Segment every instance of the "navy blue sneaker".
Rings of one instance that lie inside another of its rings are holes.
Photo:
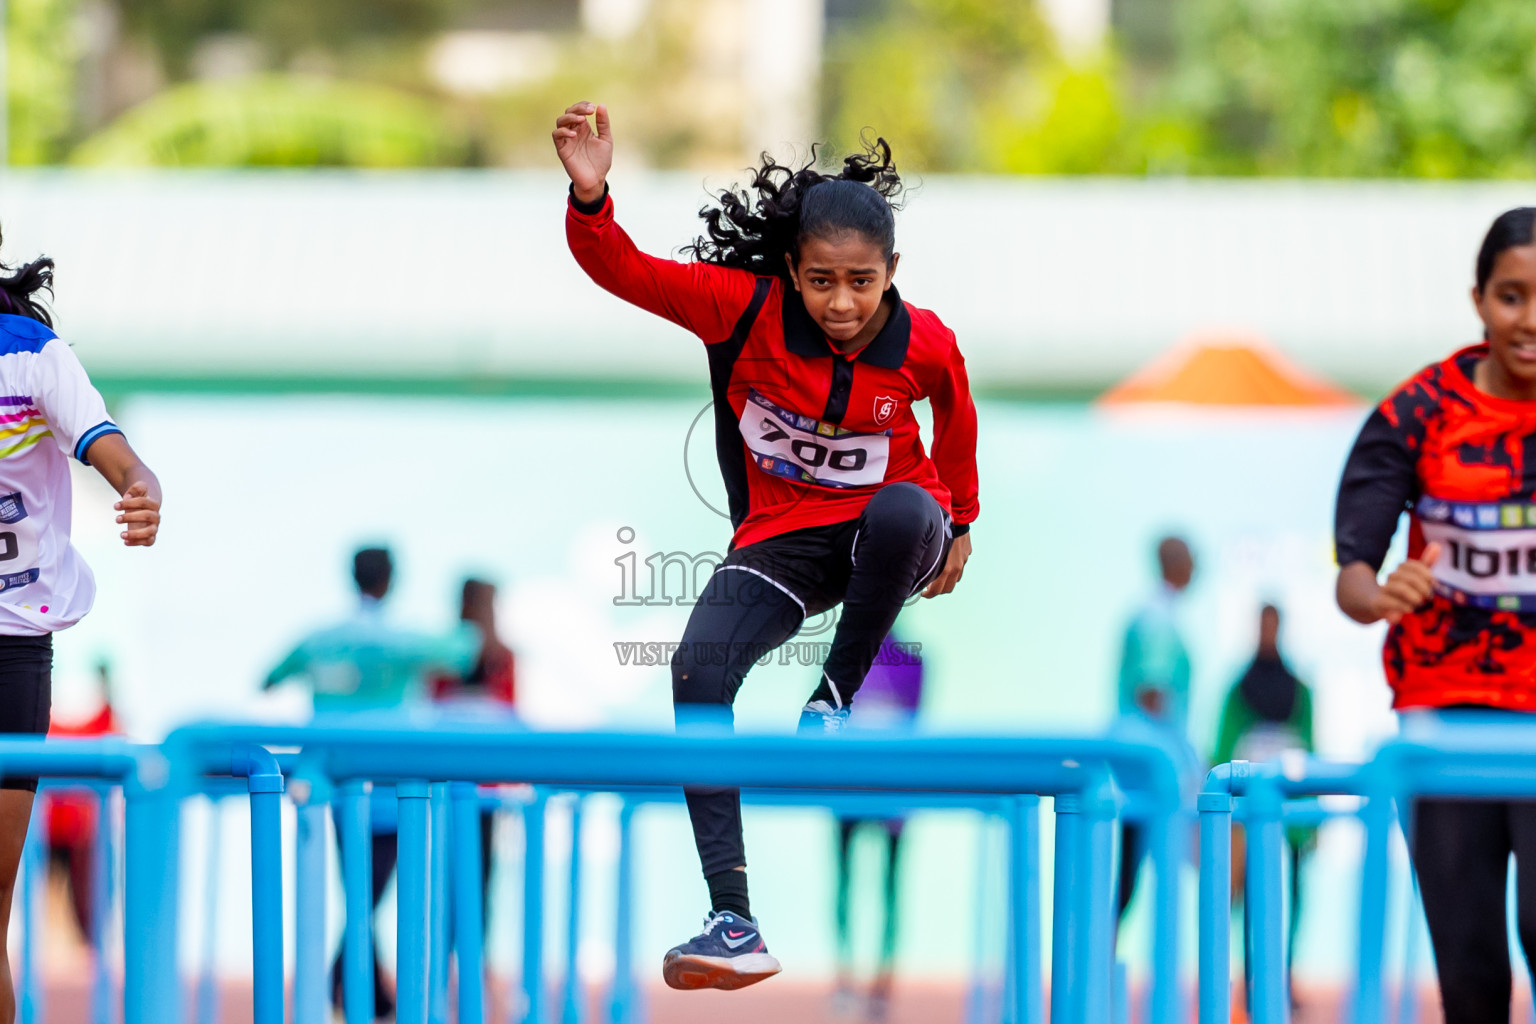
[[[741,988],[759,982],[780,972],[781,964],[768,952],[756,923],[729,912],[718,912],[705,917],[703,932],[691,940],[668,951],[664,958],[663,975],[666,984],[673,989],[689,990],[709,988],[729,990]]]
[[[801,713],[796,731],[801,735],[814,734],[833,734],[841,731],[846,727],[851,709],[849,705],[834,707],[830,702],[823,700],[814,700],[805,705]]]

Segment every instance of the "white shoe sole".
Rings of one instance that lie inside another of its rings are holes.
[[[664,960],[663,977],[669,987],[680,990],[714,989],[731,990],[742,988],[764,980],[780,972],[782,968],[776,958],[766,953],[753,953],[729,958],[687,955],[670,951]]]

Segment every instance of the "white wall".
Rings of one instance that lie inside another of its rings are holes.
[[[170,173],[131,175],[50,171],[0,176],[0,218],[10,263],[44,250],[60,260],[58,318],[89,368],[98,373],[201,374],[236,372],[589,377],[702,380],[704,360],[681,331],[602,294],[586,280],[564,249],[562,179],[553,173]],[[1368,388],[1383,388],[1478,334],[1466,294],[1480,237],[1495,214],[1532,196],[1520,185],[934,178],[920,183],[898,221],[902,294],[936,311],[956,330],[979,386],[1108,385],[1191,331],[1227,327],[1264,334],[1306,366]],[[620,177],[612,182],[621,222],[646,249],[666,255],[694,235],[705,194],[699,175]]]

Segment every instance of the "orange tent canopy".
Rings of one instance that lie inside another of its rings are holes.
[[[1175,403],[1214,406],[1326,407],[1358,404],[1358,398],[1308,373],[1260,340],[1230,335],[1189,338],[1100,396],[1099,403],[1116,406],[1137,403]]]

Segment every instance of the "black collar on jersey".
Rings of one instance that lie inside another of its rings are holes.
[[[894,305],[887,321],[875,338],[857,353],[854,360],[889,369],[900,369],[905,359],[911,335],[911,317],[893,284],[887,291]],[[835,351],[820,327],[809,314],[792,282],[785,280],[782,308],[783,333],[787,350],[800,356],[815,357],[831,356]]]

